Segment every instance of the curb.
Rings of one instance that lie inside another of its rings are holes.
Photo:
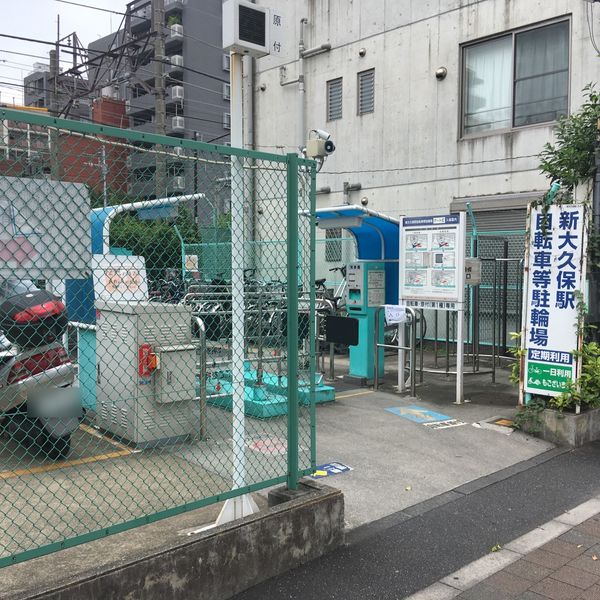
[[[470,563],[417,593],[408,596],[405,600],[450,600],[469,589],[552,540],[569,531],[586,520],[600,513],[600,496],[596,496],[508,543],[499,551],[488,554]]]

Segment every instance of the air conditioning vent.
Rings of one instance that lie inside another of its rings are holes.
[[[183,101],[184,97],[184,87],[182,86],[173,86],[170,88],[171,92],[171,98],[176,101]]]
[[[182,68],[184,65],[184,60],[182,55],[177,54],[170,57],[171,68],[176,67]]]
[[[185,121],[184,117],[180,116],[176,116],[172,117],[172,127],[173,131],[178,132],[184,132],[185,128]]]
[[[174,41],[183,39],[183,26],[180,24],[174,24],[169,27],[170,33],[166,41]]]

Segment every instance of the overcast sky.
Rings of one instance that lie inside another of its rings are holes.
[[[87,8],[79,7],[52,0],[10,0],[10,7],[0,25],[0,33],[55,42],[57,33],[57,16],[60,15],[60,26],[61,38],[75,31],[85,46],[92,41],[110,33],[119,26],[122,16]],[[32,71],[33,62],[48,63],[48,53],[51,47],[47,45],[0,37],[0,101],[22,103],[22,89],[17,86],[22,83],[23,77]],[[105,9],[124,12],[127,0],[73,0],[73,2],[101,7]],[[10,53],[9,51],[35,55],[39,58]],[[68,69],[68,63],[64,62],[61,66]],[[64,60],[71,56],[63,56]]]

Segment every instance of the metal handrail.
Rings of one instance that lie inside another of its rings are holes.
[[[393,349],[399,351],[406,351],[410,352],[410,392],[412,397],[416,397],[416,332],[417,322],[416,313],[414,309],[410,307],[404,307],[410,318],[409,322],[410,326],[410,346],[392,345],[379,342],[379,324],[381,311],[385,309],[385,305],[377,307],[374,317],[374,350],[374,390],[377,390],[379,386],[379,349]],[[401,371],[399,375],[404,381],[404,363],[400,367]]]

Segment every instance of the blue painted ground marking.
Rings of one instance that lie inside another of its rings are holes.
[[[451,420],[452,417],[439,413],[414,405],[409,406],[385,408],[385,410],[396,415],[417,423],[426,423]]]
[[[309,476],[314,479],[319,479],[350,471],[353,469],[348,466],[338,462],[333,462],[317,466],[314,472]]]

